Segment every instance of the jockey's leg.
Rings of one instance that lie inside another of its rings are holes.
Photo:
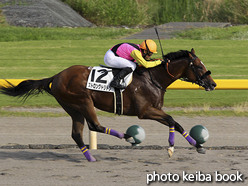
[[[114,87],[120,89],[124,89],[127,87],[123,85],[121,84],[120,83],[121,79],[125,79],[123,78],[127,76],[127,75],[135,70],[136,66],[137,65],[133,62],[129,60],[125,59],[121,57],[116,56],[111,50],[110,50],[106,52],[104,59],[105,64],[111,67],[123,69],[114,77],[113,81],[110,84],[111,87]]]
[[[133,72],[132,68],[128,67],[127,67],[123,69],[114,77],[114,78],[112,82],[111,81],[110,86],[116,88],[121,89],[125,89],[126,87],[126,86],[121,84],[120,81],[126,77],[129,73]]]

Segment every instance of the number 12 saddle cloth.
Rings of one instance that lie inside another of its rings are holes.
[[[109,92],[115,92],[115,90],[114,88],[109,86],[109,85],[113,78],[121,69],[118,69],[107,67],[96,66],[92,68],[90,73],[88,79],[86,87],[88,89],[100,91]],[[122,83],[128,85],[131,83],[132,79],[132,73],[131,73],[125,77],[121,82]],[[121,89],[121,93],[122,92],[126,89]]]
[[[92,68],[88,78],[86,88],[89,89],[97,91],[110,92],[112,92],[114,95],[114,113],[121,115],[123,112],[123,105],[122,92],[126,89],[116,89],[112,87],[109,86],[114,77],[121,69],[117,69],[109,67],[96,66]],[[132,79],[132,73],[129,74],[120,82],[126,85],[128,85],[131,83]]]

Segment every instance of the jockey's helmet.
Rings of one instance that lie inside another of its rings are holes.
[[[140,45],[140,48],[149,51],[147,52],[157,53],[157,47],[156,43],[152,40],[150,39],[146,39],[148,40],[144,40]]]

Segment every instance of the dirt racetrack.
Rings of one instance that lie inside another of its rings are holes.
[[[193,149],[189,145],[179,133],[175,134],[175,151],[172,158],[168,158],[166,149],[168,146],[168,128],[154,121],[146,120],[140,120],[135,117],[118,116],[114,117],[106,117],[100,116],[99,120],[103,126],[125,132],[130,125],[136,124],[142,126],[146,132],[146,140],[136,149],[130,148],[129,144],[122,140],[103,134],[98,134],[98,143],[101,149],[95,150],[90,150],[98,161],[90,164],[84,157],[71,138],[71,121],[69,117],[53,118],[44,118],[0,117],[0,185],[63,185],[122,186],[126,185],[135,186],[147,185],[147,180],[152,179],[155,173],[158,174],[154,179],[158,180],[160,175],[162,180],[154,182],[150,182],[150,185],[160,185],[168,183],[175,185],[230,185],[248,185],[248,147],[247,143],[248,139],[247,117],[195,117],[177,116],[173,118],[182,125],[185,130],[189,132],[190,128],[197,124],[201,124],[207,127],[210,133],[210,138],[205,144],[208,150],[205,155],[199,154]],[[165,182],[165,177],[169,172],[178,176],[179,182],[169,181]],[[216,171],[226,179],[230,176],[233,181],[225,182],[227,181],[218,182],[219,177],[215,177]],[[88,144],[88,128],[85,126],[84,137],[85,144]],[[199,177],[203,179],[203,175],[212,179],[204,182],[198,180],[198,174],[204,174]],[[40,147],[44,147],[44,144],[52,144],[55,148],[45,149]],[[192,173],[195,177],[193,180],[186,176]],[[34,145],[42,144],[33,150]],[[240,182],[238,175],[244,182]],[[67,146],[72,148],[63,148]]]

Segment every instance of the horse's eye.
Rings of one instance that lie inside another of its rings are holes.
[[[203,67],[202,66],[198,66],[196,67],[200,70],[203,70]]]

